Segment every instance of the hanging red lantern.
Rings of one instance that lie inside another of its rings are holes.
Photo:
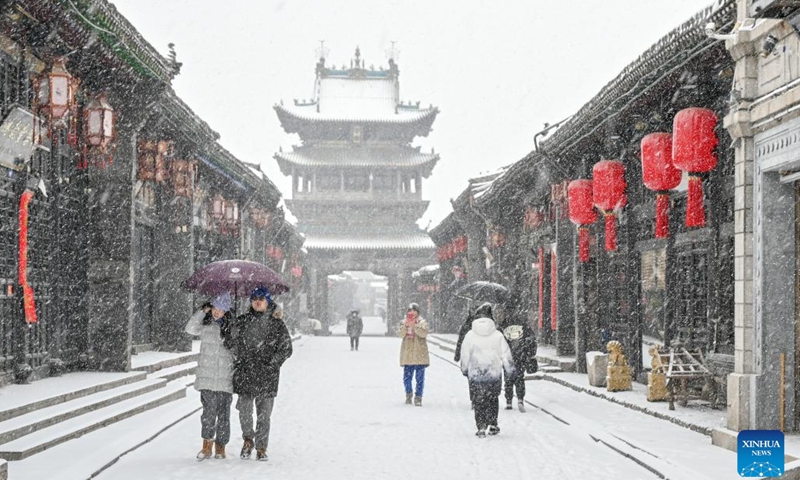
[[[83,159],[79,165],[80,168],[87,168],[90,156],[93,163],[99,164],[105,167],[113,162],[113,153],[109,153],[109,148],[116,136],[115,121],[115,113],[108,101],[106,93],[101,93],[84,108],[84,122],[85,144]]]
[[[701,177],[693,174],[708,172],[714,169],[718,163],[715,151],[718,141],[715,132],[717,121],[717,116],[712,110],[701,108],[688,108],[677,112],[673,122],[672,160],[675,167],[689,173],[689,180],[686,211],[686,227],[701,227],[705,225],[705,212]]]
[[[46,117],[48,126],[48,137],[55,128],[68,128],[68,142],[73,145],[77,145],[76,129],[77,105],[76,96],[80,80],[72,76],[66,69],[66,58],[56,58],[49,70],[34,79],[34,110],[37,115],[42,115]],[[36,135],[36,120],[34,126],[34,138]]]
[[[579,239],[579,258],[581,262],[588,262],[590,257],[589,246],[589,236],[588,225],[593,224],[597,219],[597,215],[593,203],[593,189],[591,180],[581,179],[570,182],[568,186],[568,197],[569,217],[573,224],[578,225]]]
[[[641,142],[641,154],[643,183],[647,188],[656,192],[656,221],[655,234],[656,238],[666,238],[668,235],[669,191],[675,188],[680,184],[682,175],[680,170],[674,167],[672,160],[672,134],[659,132],[646,135]]]
[[[607,251],[615,251],[617,247],[616,212],[628,204],[625,192],[626,184],[624,176],[625,168],[621,162],[613,160],[604,160],[595,164],[593,168],[593,204],[602,211],[605,217],[606,232],[605,237],[605,247]]]

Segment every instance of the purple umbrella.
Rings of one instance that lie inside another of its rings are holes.
[[[271,295],[278,295],[289,291],[289,287],[277,272],[262,264],[255,262],[243,260],[224,260],[210,263],[198,270],[181,285],[185,288],[194,290],[203,295],[214,296],[227,292],[236,297],[248,297],[254,289],[260,286],[267,288]]]

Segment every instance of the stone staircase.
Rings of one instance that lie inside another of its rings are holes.
[[[133,372],[114,374],[110,373],[82,372],[41,380],[28,385],[14,385],[0,389],[0,401],[7,394],[6,402],[0,402],[0,458],[12,462],[9,468],[13,473],[13,462],[22,460],[89,433],[186,397],[187,386],[193,383],[198,354],[194,352],[182,354],[161,354],[154,352],[147,361],[133,362]]]

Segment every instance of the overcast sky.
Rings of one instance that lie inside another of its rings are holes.
[[[120,12],[165,56],[168,42],[175,43],[182,71],[172,84],[181,98],[221,136],[221,144],[243,161],[258,163],[286,197],[291,197],[290,179],[282,176],[272,155],[281,147],[288,149],[300,139],[283,132],[272,106],[282,100],[312,98],[316,52],[321,39],[328,50],[328,64],[349,64],[357,44],[367,65],[386,65],[386,52],[393,41],[398,43],[401,99],[436,105],[441,110],[428,137],[415,140],[425,152],[433,148],[442,158],[423,185],[423,196],[432,203],[419,225],[437,225],[451,210],[449,200],[465,189],[468,178],[517,162],[533,149],[533,137],[546,122],[553,123],[574,113],[654,42],[712,2],[708,0],[538,0],[490,1],[470,0],[229,0],[113,0]]]

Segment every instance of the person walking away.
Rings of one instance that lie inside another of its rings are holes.
[[[499,397],[501,392],[503,371],[509,377],[514,376],[514,364],[509,347],[502,333],[498,331],[492,316],[492,305],[484,302],[476,311],[471,331],[464,338],[461,351],[461,371],[468,379],[474,394],[474,413],[477,430],[476,435],[480,438],[498,434],[500,430],[498,425]]]
[[[225,448],[230,438],[230,412],[233,390],[233,359],[230,349],[230,333],[234,319],[230,311],[232,303],[230,294],[225,293],[214,298],[210,304],[206,304],[191,317],[185,328],[186,333],[200,337],[200,349],[194,388],[200,392],[203,411],[201,415],[201,435],[204,443],[196,457],[199,461],[209,458],[212,454],[212,444],[216,459],[226,458]]]
[[[255,446],[257,460],[267,460],[271,415],[278,390],[281,365],[293,354],[291,338],[287,328],[281,318],[283,312],[272,300],[266,288],[258,286],[250,296],[251,305],[248,312],[238,317],[232,330],[232,341],[234,357],[233,390],[238,396],[236,407],[238,411],[244,441],[240,455],[242,459],[249,459]],[[253,414],[254,404],[256,412],[256,424],[253,428]]]
[[[425,370],[430,363],[426,336],[427,337],[429,330],[428,323],[419,315],[419,306],[415,303],[411,303],[407,311],[406,319],[397,327],[397,335],[402,338],[400,357],[400,364],[404,370],[403,378],[406,395],[406,404],[412,404],[412,392],[414,392],[413,400],[415,406],[422,406],[422,399],[424,386]],[[416,391],[412,390],[412,376],[416,381]]]
[[[535,335],[524,316],[520,312],[521,300],[518,295],[513,295],[509,302],[508,307],[504,311],[498,327],[503,334],[511,351],[516,373],[514,377],[505,376],[505,389],[506,409],[511,411],[515,387],[519,411],[525,413],[524,397],[526,392],[525,372],[534,373],[538,370],[538,363],[536,358],[537,346]]]
[[[350,343],[351,351],[358,351],[359,343],[359,338],[363,331],[363,321],[359,314],[359,310],[352,310],[348,315],[346,331],[350,339]]]

